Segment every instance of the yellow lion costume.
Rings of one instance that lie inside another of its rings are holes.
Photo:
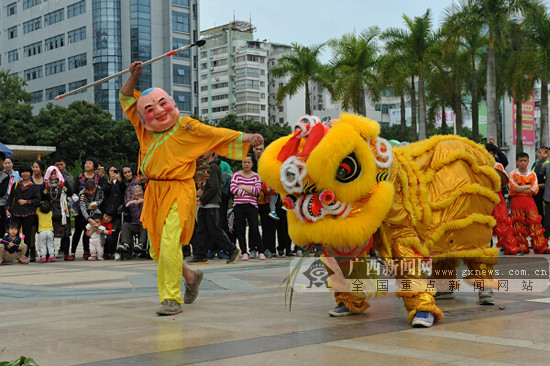
[[[268,146],[259,161],[259,174],[263,180],[281,194],[288,211],[289,234],[296,245],[322,244],[326,256],[366,257],[371,245],[384,258],[432,258],[435,268],[456,268],[460,257],[471,270],[491,269],[496,262],[497,248],[491,248],[492,227],[496,224],[490,212],[499,199],[500,179],[494,168],[494,160],[483,147],[467,139],[455,136],[438,136],[402,147],[392,148],[387,141],[378,137],[381,128],[377,122],[358,115],[342,114],[338,120],[322,123],[317,117],[306,116],[296,125],[294,134],[277,140]],[[431,314],[431,322],[441,319],[444,313],[435,305],[433,292],[408,292],[400,291],[396,294],[403,299],[409,321],[415,325],[413,320],[418,311]],[[343,303],[348,313],[362,313],[369,306],[364,292],[334,286],[337,306]],[[424,275],[418,265],[398,272],[398,278],[423,279]],[[340,263],[341,272],[348,273],[351,268],[344,268],[350,263]],[[477,274],[471,278],[487,279],[490,277]],[[356,265],[352,271],[365,270]]]

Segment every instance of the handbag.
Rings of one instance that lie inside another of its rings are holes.
[[[78,208],[78,197],[75,193],[71,196],[67,196],[67,205],[70,217],[74,217],[78,216],[79,213]]]

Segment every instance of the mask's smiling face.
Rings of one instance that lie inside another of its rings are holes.
[[[167,130],[177,122],[179,115],[179,111],[167,93],[163,90],[159,88],[151,88],[143,92],[138,99],[137,104],[138,111],[146,129],[153,132],[159,132]]]

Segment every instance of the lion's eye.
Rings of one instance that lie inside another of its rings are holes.
[[[336,180],[342,183],[348,183],[358,178],[360,174],[361,170],[360,166],[353,152],[344,158],[339,165],[336,172]]]

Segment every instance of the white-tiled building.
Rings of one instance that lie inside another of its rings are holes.
[[[0,69],[10,70],[10,74],[17,74],[28,82],[27,91],[33,93],[34,114],[58,95],[124,70],[135,60],[147,60],[196,41],[199,35],[199,0],[167,0],[163,1],[143,0],[3,0],[0,12]],[[195,48],[146,66],[137,89],[143,90],[152,86],[161,87],[174,97],[182,114],[198,114],[198,50]],[[65,107],[75,100],[84,100],[98,104],[102,109],[111,113],[116,120],[122,119],[123,115],[118,102],[118,91],[126,77],[118,77],[102,84],[55,102]]]

